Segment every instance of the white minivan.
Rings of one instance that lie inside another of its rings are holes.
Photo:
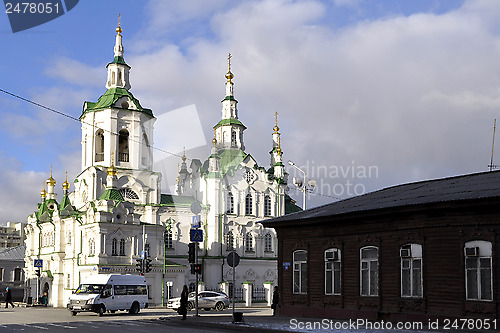
[[[77,289],[70,297],[67,307],[74,317],[78,312],[90,311],[98,313],[100,317],[107,311],[113,313],[118,310],[125,310],[132,314],[138,313],[141,308],[147,308],[148,304],[148,293],[146,281],[144,276],[132,275],[104,274],[90,275]]]

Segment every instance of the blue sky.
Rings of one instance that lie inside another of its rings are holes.
[[[121,12],[126,61],[131,67],[132,91],[145,107],[151,107],[158,119],[176,120],[197,134],[170,138],[158,134],[154,145],[176,153],[184,146],[188,146],[188,157],[205,159],[210,149],[202,143],[211,141],[211,128],[220,118],[220,101],[223,97],[228,52],[232,53],[236,97],[239,101],[240,119],[248,128],[245,134],[246,151],[256,158],[261,165],[268,165],[274,112],[279,111],[284,157],[304,167],[318,183],[321,195],[310,196],[310,207],[348,196],[348,181],[366,191],[411,181],[485,171],[490,158],[492,126],[500,108],[500,40],[499,31],[500,2],[492,0],[466,1],[396,1],[330,0],[319,1],[263,0],[248,1],[84,0],[68,13],[46,24],[18,33],[12,33],[6,14],[0,15],[0,34],[2,49],[0,67],[0,88],[79,118],[84,100],[95,101],[105,90],[106,64],[112,60],[117,16]],[[66,169],[71,179],[80,172],[80,128],[79,123],[0,93],[0,185],[4,190],[0,197],[0,222],[22,221],[35,209],[43,181],[49,176],[51,163],[60,188]],[[177,156],[155,155],[156,160],[166,160],[167,167],[162,171],[169,187],[175,179]],[[196,108],[195,123],[175,117],[171,111],[191,105]],[[361,172],[372,165],[378,172],[363,176]],[[292,189],[290,193],[301,203],[300,196]]]

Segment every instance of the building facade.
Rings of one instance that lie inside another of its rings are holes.
[[[257,165],[252,156],[244,152],[243,133],[245,127],[239,120],[233,90],[233,75],[229,68],[226,85],[226,96],[222,102],[222,119],[214,128],[215,134],[211,154],[206,161],[191,160],[188,170],[187,158],[184,154],[178,176],[177,195],[161,194],[161,174],[153,170],[153,134],[155,118],[151,109],[144,108],[130,91],[130,67],[123,58],[122,29],[118,25],[113,60],[107,67],[106,92],[95,102],[85,102],[80,116],[82,133],[82,171],[74,180],[74,192],[69,192],[70,185],[67,180],[62,184],[63,196],[59,202],[54,190],[56,182],[52,176],[46,181],[47,189],[41,192],[41,200],[34,214],[29,216],[26,231],[26,275],[29,295],[33,297],[47,291],[50,305],[65,306],[69,295],[87,275],[102,273],[118,273],[137,274],[136,264],[143,250],[152,261],[152,270],[146,273],[151,304],[160,304],[170,296],[180,294],[183,284],[193,286],[195,278],[191,273],[187,259],[189,236],[193,215],[189,207],[196,201],[202,206],[201,217],[204,240],[200,244],[198,256],[203,265],[202,280],[206,288],[217,288],[221,282],[232,280],[224,257],[232,250],[240,253],[242,260],[236,275],[237,285],[245,281],[257,284],[276,280],[276,236],[273,229],[263,227],[258,221],[265,217],[275,217],[298,209],[287,195],[286,174],[283,167],[277,122],[272,136],[270,168],[266,169]],[[44,261],[39,277],[34,266],[36,258]]]
[[[479,318],[491,320],[499,318],[500,276],[500,245],[498,241],[500,233],[500,172],[496,171],[395,186],[378,191],[263,222],[266,227],[274,227],[278,235],[278,258],[279,286],[282,297],[282,314],[289,316],[400,321],[419,321],[423,323],[441,318]]]
[[[21,223],[7,222],[7,226],[0,225],[0,249],[19,246],[24,244],[24,228],[25,224]]]

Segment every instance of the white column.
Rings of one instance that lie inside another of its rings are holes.
[[[205,283],[203,281],[199,281],[198,284],[198,291],[199,293],[205,291]]]
[[[225,293],[225,294],[229,296],[229,283],[224,281],[224,282],[219,283],[219,290],[220,290]]]
[[[263,285],[266,290],[266,296],[267,306],[271,306],[272,302],[273,287],[273,283],[271,282],[265,282]]]
[[[245,305],[245,306],[250,307],[252,304],[252,284],[247,282],[243,282],[245,283],[242,283]]]

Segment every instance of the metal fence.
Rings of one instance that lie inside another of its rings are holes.
[[[252,301],[256,301],[257,302],[262,301],[266,301],[266,289],[264,288],[252,288]]]

